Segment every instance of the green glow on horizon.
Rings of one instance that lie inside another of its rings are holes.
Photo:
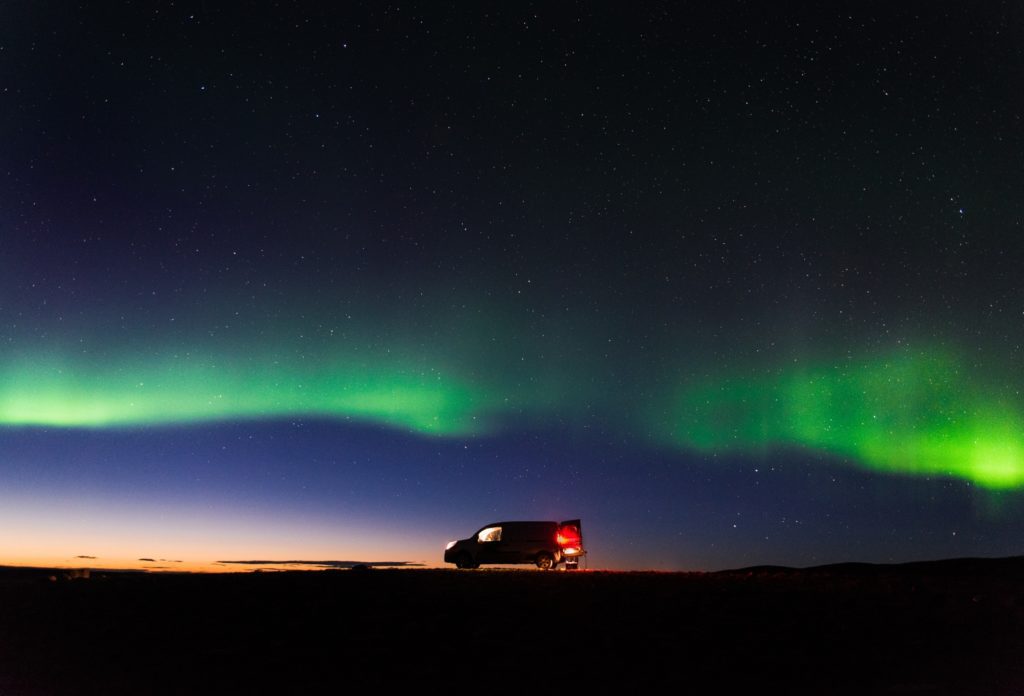
[[[904,355],[859,363],[786,369],[772,374],[756,373],[748,379],[734,378],[708,382],[683,390],[675,403],[670,439],[677,444],[707,452],[716,451],[756,452],[781,447],[793,446],[833,453],[879,471],[926,476],[956,476],[993,490],[1024,487],[1024,415],[1016,398],[1004,397],[969,378],[957,362],[939,354]]]
[[[358,420],[411,429],[421,433],[451,436],[484,432],[487,428],[481,417],[487,412],[488,395],[434,371],[408,366],[369,366],[357,364],[321,364],[306,370],[282,367],[273,361],[164,360],[118,367],[82,365],[46,358],[6,366],[0,373],[0,424],[75,427],[124,427],[254,418],[297,417],[326,417]]]

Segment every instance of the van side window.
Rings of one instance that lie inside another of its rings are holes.
[[[500,541],[501,537],[502,529],[501,527],[489,527],[480,531],[477,536],[479,542],[483,543],[486,542],[491,542]]]

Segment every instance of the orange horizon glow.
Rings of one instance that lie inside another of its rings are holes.
[[[0,566],[70,569],[79,568],[163,572],[239,573],[262,569],[318,569],[313,565],[225,564],[221,561],[269,560],[286,561],[342,561],[367,564],[402,562],[440,568],[445,540],[425,530],[391,529],[359,517],[321,517],[299,513],[266,515],[257,507],[242,509],[219,506],[183,506],[137,501],[113,501],[81,498],[60,500],[10,495],[0,509]]]
[[[39,569],[62,571],[67,571],[88,569],[92,572],[121,572],[128,571],[152,573],[193,573],[216,574],[249,573],[257,571],[292,571],[299,570],[313,572],[332,568],[308,564],[286,564],[282,563],[252,564],[222,563],[214,561],[201,561],[161,562],[157,559],[154,563],[123,559],[93,559],[32,557],[30,558],[0,558],[0,568]],[[442,562],[433,563],[410,561],[408,566],[378,566],[378,568],[396,569],[437,568],[445,567]],[[352,559],[353,563],[363,562],[358,559]],[[366,563],[371,566],[374,562],[370,560]]]

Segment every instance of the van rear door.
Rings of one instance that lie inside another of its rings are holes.
[[[557,536],[559,545],[566,553],[583,555],[584,550],[581,519],[575,519],[573,520],[563,521],[559,523]],[[578,551],[571,551],[574,549]]]

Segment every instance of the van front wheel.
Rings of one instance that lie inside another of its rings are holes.
[[[456,559],[456,567],[460,569],[472,569],[478,567],[473,561],[472,557],[467,553],[461,553]]]
[[[539,569],[544,570],[551,570],[554,566],[554,558],[550,553],[542,552],[536,557],[536,564]]]

